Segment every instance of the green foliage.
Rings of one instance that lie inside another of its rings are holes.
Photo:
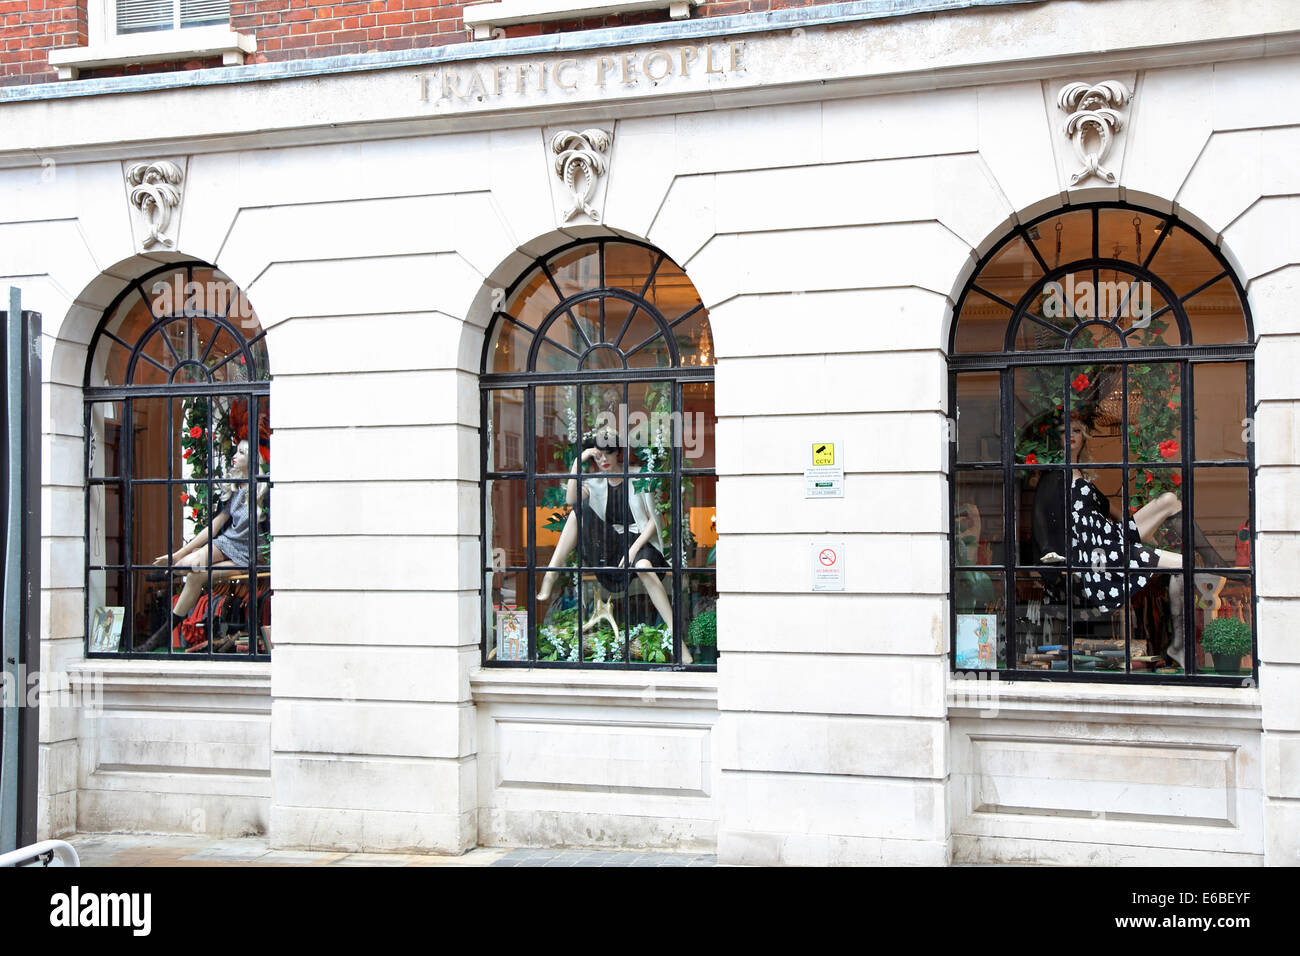
[[[220,477],[228,472],[236,447],[226,410],[219,405],[212,407],[207,397],[197,397],[185,400],[183,422],[179,438],[182,456],[193,484],[187,484],[182,501],[196,534],[206,527],[220,503],[210,500],[208,485],[203,480],[209,477]],[[210,416],[213,434],[209,435],[208,427]],[[214,494],[220,491],[215,484],[211,489]],[[256,451],[252,450],[249,457],[256,457]],[[211,454],[208,446],[211,439]]]
[[[1252,648],[1251,631],[1250,625],[1236,618],[1217,618],[1206,623],[1201,634],[1201,646],[1207,653],[1228,656],[1243,656],[1249,654]]]
[[[716,610],[710,610],[702,613],[693,618],[688,628],[689,644],[701,646],[716,646]]]
[[[537,647],[538,659],[545,661],[578,661],[579,650],[578,629],[580,622],[578,608],[553,611],[547,616],[547,623],[538,630]],[[637,624],[630,629],[631,660],[665,664],[672,654],[672,642],[667,627],[663,625]],[[581,636],[582,661],[598,663],[624,660],[625,641],[616,638],[613,630],[607,621],[601,620]]]

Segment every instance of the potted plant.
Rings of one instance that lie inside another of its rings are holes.
[[[688,628],[688,647],[695,664],[715,664],[717,655],[716,650],[716,610],[708,610],[693,618]]]
[[[1216,672],[1240,672],[1241,658],[1250,653],[1252,648],[1251,625],[1234,618],[1217,618],[1206,623],[1201,634],[1201,648],[1212,656]]]

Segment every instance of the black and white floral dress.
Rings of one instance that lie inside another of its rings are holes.
[[[1115,612],[1124,605],[1124,568],[1148,571],[1157,565],[1158,557],[1155,550],[1141,543],[1137,524],[1129,517],[1126,529],[1110,515],[1109,501],[1088,478],[1078,476],[1073,479],[1070,494],[1070,524],[1074,563],[1092,569],[1076,574],[1075,597],[1085,605],[1103,613]],[[1139,573],[1132,577],[1133,591],[1146,587],[1149,574]]]

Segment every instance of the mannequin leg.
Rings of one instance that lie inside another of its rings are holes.
[[[181,592],[175,600],[167,620],[138,650],[148,652],[166,645],[173,630],[192,610],[208,583],[208,550],[206,547],[178,562],[176,568],[193,568],[186,576]],[[235,567],[217,547],[213,546],[211,555],[213,562],[212,569]]]
[[[577,520],[576,511],[571,511],[568,517],[547,567],[552,568],[563,566],[572,552],[577,538]],[[558,572],[549,570],[544,575],[542,584],[537,594],[536,598],[539,603],[549,600]]]
[[[1147,541],[1159,526],[1171,517],[1182,511],[1182,505],[1181,500],[1171,492],[1167,492],[1149,502],[1133,514],[1133,519],[1137,526],[1139,537],[1142,541]]]
[[[1185,669],[1184,636],[1184,585],[1181,575],[1170,576],[1169,587],[1171,606],[1171,621],[1174,633],[1172,641],[1165,653]],[[1207,611],[1207,616],[1212,616],[1219,608],[1221,603],[1219,595],[1226,583],[1226,577],[1207,573],[1193,573],[1193,582],[1197,592],[1196,604]],[[1180,568],[1182,561],[1181,555],[1158,550],[1159,567]]]
[[[1184,591],[1181,575],[1175,575],[1169,577],[1169,594],[1171,606],[1171,625],[1173,632],[1172,640],[1165,652],[1167,656],[1185,670],[1184,637]]]
[[[635,566],[638,570],[638,575],[653,605],[666,623],[670,636],[672,633],[673,608],[658,574],[654,572],[655,566],[648,560],[643,558],[638,560]],[[693,663],[693,659],[683,642],[682,649],[683,664]]]

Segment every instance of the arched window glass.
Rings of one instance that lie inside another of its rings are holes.
[[[131,283],[107,308],[91,340],[84,384],[85,415],[87,651],[88,655],[267,658],[270,652],[269,484],[270,480],[269,365],[264,333],[247,299],[232,281],[208,264],[192,262],[165,266]]]
[[[960,671],[1001,671],[1011,677],[1236,683],[1254,674],[1253,471],[1248,415],[1253,401],[1251,323],[1241,286],[1216,250],[1180,221],[1144,208],[1092,204],[1049,214],[1016,229],[985,256],[958,301],[950,346],[950,401],[956,424],[951,437],[953,667]]]
[[[716,660],[716,554],[713,345],[706,312],[682,269],[657,250],[635,242],[608,239],[572,244],[535,263],[511,288],[488,329],[482,365],[484,652],[486,662],[629,667],[712,667]]]

